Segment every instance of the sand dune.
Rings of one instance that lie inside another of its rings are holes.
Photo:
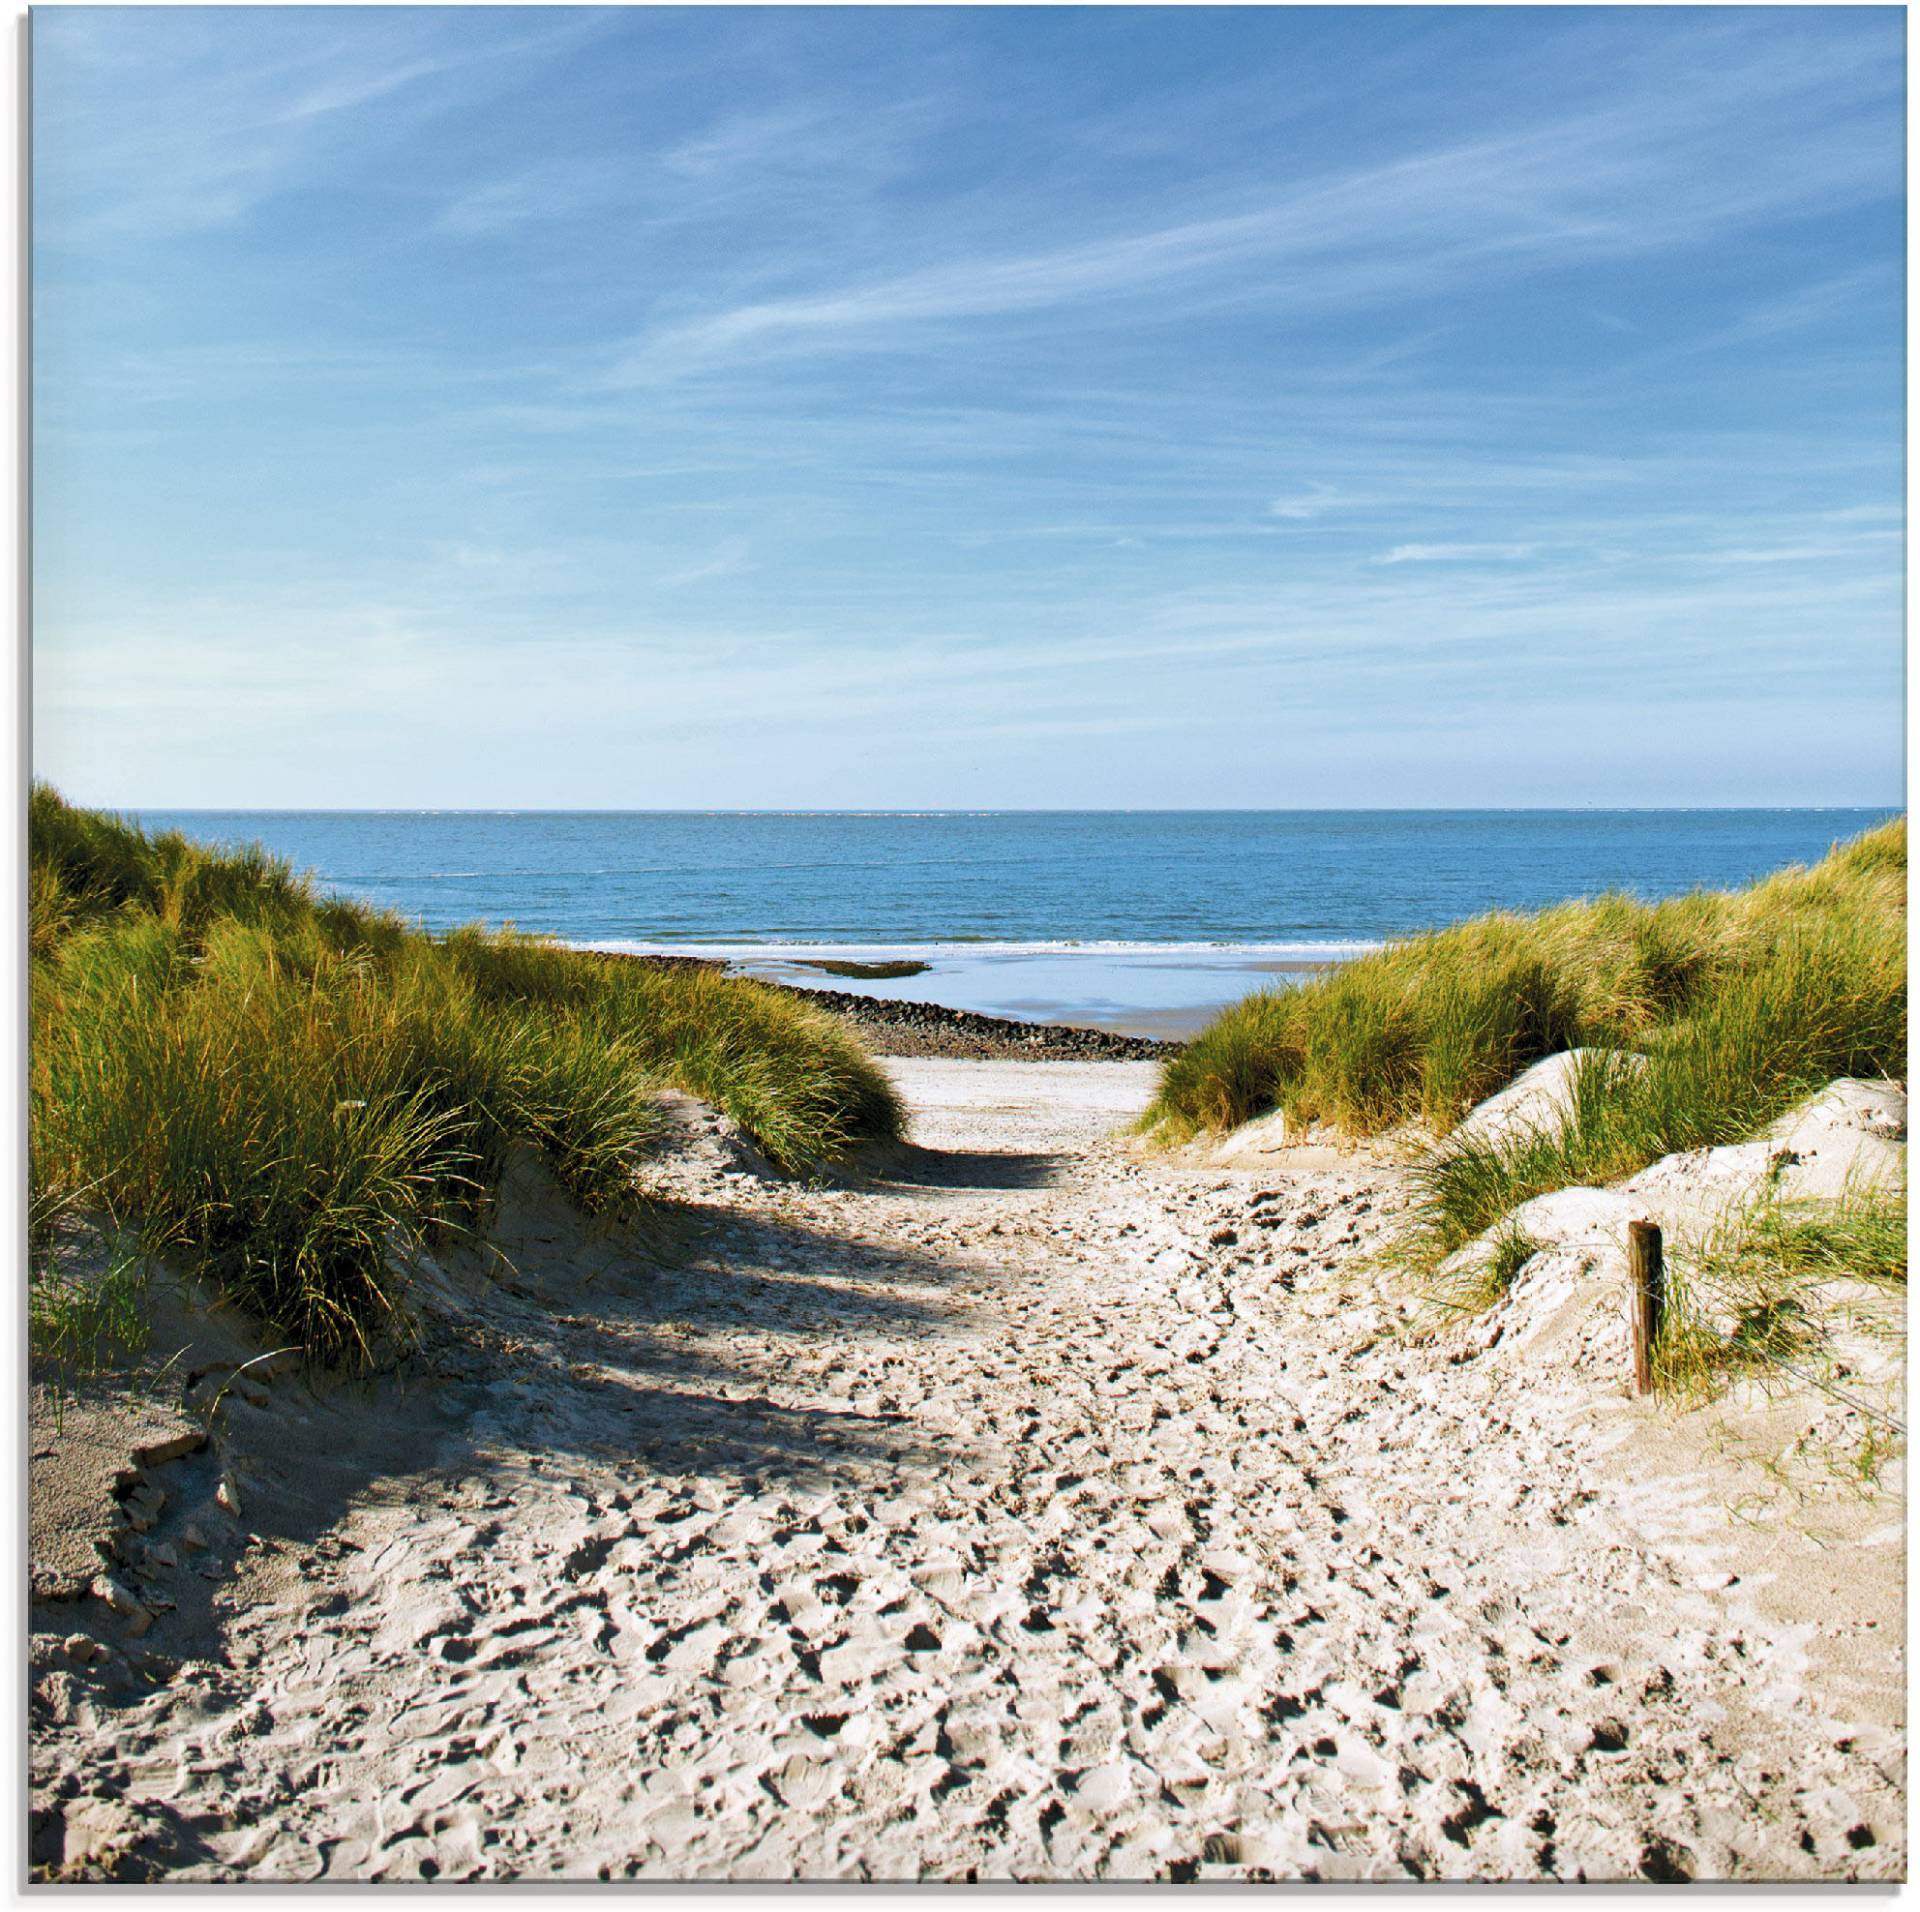
[[[121,1546],[120,1577],[151,1618],[138,1636],[98,1598],[38,1605],[33,1763],[37,1863],[72,1876],[487,1878],[1899,1877],[1905,1865],[1900,1501],[1778,1464],[1812,1430],[1843,1444],[1847,1410],[1823,1398],[1745,1399],[1690,1414],[1627,1399],[1619,1296],[1607,1272],[1555,1263],[1467,1337],[1410,1338],[1406,1305],[1363,1265],[1406,1197],[1390,1160],[1280,1151],[1244,1169],[1134,1156],[1109,1133],[1146,1101],[1150,1064],[915,1061],[890,1064],[916,1109],[916,1144],[845,1187],[776,1182],[697,1109],[659,1179],[675,1220],[649,1243],[582,1229],[523,1172],[510,1187],[495,1261],[429,1270],[425,1351],[412,1378],[316,1394],[291,1377],[223,1406],[212,1447],[144,1470],[166,1498]]]

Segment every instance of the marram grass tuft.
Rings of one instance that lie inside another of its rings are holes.
[[[605,1213],[636,1201],[635,1161],[662,1129],[658,1090],[670,1085],[714,1101],[786,1169],[804,1169],[900,1131],[903,1111],[883,1072],[833,1022],[776,991],[715,976],[601,959],[539,940],[472,929],[430,939],[387,913],[313,895],[310,884],[261,850],[217,851],[68,805],[42,785],[30,804],[30,1214],[41,1245],[69,1213],[101,1219],[140,1247],[208,1277],[318,1358],[366,1355],[403,1302],[405,1241],[481,1218],[512,1145],[531,1145],[582,1208]]]
[[[1399,942],[1294,989],[1258,993],[1226,1011],[1167,1065],[1143,1126],[1171,1141],[1231,1127],[1274,1109],[1362,1136],[1413,1122],[1442,1137],[1476,1104],[1541,1057],[1577,1046],[1643,1052],[1652,1059],[1639,1110],[1610,1135],[1591,1134],[1576,1147],[1632,1168],[1659,1151],[1749,1133],[1800,1094],[1839,1074],[1905,1074],[1905,820],[1900,818],[1835,849],[1816,866],[1789,868],[1741,892],[1698,892],[1650,905],[1616,894],[1527,915],[1496,913]]]
[[[1419,1167],[1415,1220],[1399,1246],[1408,1264],[1427,1271],[1531,1197],[1565,1186],[1614,1182],[1669,1153],[1746,1140],[1803,1096],[1840,1076],[1906,1075],[1905,822],[1900,818],[1836,848],[1817,866],[1788,868],[1741,892],[1696,892],[1650,906],[1616,894],[1523,916],[1497,913],[1395,944],[1298,989],[1259,994],[1227,1011],[1167,1067],[1143,1125],[1170,1140],[1232,1126],[1274,1108],[1362,1136],[1410,1123],[1443,1140]],[[1540,1057],[1574,1047],[1592,1050],[1571,1073],[1567,1114],[1561,1125],[1494,1139],[1449,1136],[1464,1114]]]

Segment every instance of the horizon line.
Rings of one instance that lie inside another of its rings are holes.
[[[134,814],[161,812],[180,815],[381,816],[637,816],[997,817],[1008,816],[1194,815],[1301,816],[1324,815],[1538,815],[1825,814],[1874,811],[1905,812],[1905,798],[1890,802],[1836,802],[1812,804],[1590,804],[1479,806],[1474,805],[1162,806],[781,806],[475,806],[445,805],[383,806],[144,804],[79,804],[75,806]]]

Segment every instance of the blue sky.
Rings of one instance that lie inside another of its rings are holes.
[[[1204,806],[1885,803],[1902,801],[1904,22],[1898,9],[58,9],[34,12],[35,763],[77,800],[136,806]]]

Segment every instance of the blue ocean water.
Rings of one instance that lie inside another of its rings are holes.
[[[1167,1030],[1191,1026],[1219,1004],[1309,963],[1349,956],[1382,940],[1496,907],[1524,909],[1617,887],[1650,899],[1698,887],[1736,886],[1788,863],[1808,861],[1891,813],[1881,810],[1582,811],[837,813],[631,812],[138,812],[141,822],[220,842],[258,841],[314,873],[322,886],[392,908],[432,929],[502,920],[587,945],[724,954],[749,969],[807,981],[793,961],[819,955],[910,953],[930,963],[927,975],[864,989],[1004,1013]]]

